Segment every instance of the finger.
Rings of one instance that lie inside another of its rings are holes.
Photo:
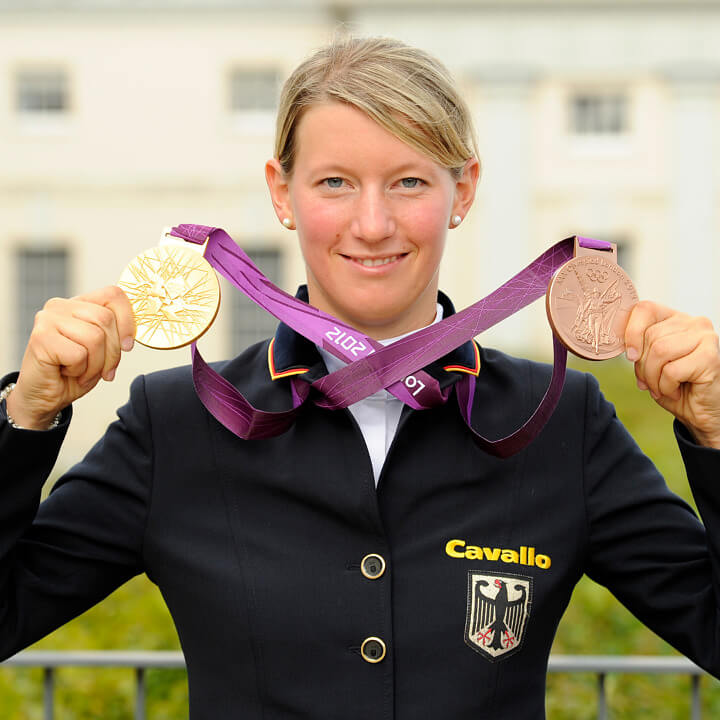
[[[78,296],[76,299],[104,306],[111,310],[114,314],[121,347],[125,351],[132,350],[136,331],[136,325],[132,305],[123,291],[117,286],[109,286],[98,290]]]
[[[664,368],[667,364],[689,355],[697,349],[702,336],[683,327],[674,328],[670,326],[665,327],[662,333],[655,324],[653,332],[647,331],[644,343],[644,351],[642,356],[636,364],[636,378],[645,384],[655,399],[662,394],[666,394],[660,384],[660,380]]]
[[[653,325],[670,317],[676,313],[672,309],[649,301],[641,301],[634,306],[628,319],[625,332],[626,357],[634,362],[642,356],[644,348],[644,342],[646,330]]]
[[[96,377],[101,376],[105,363],[106,335],[102,328],[97,325],[72,317],[57,317],[56,322],[56,329],[59,334],[85,349],[86,357],[86,365],[83,372],[76,374],[80,364],[76,362],[69,367],[66,366],[66,374],[77,378],[80,385],[86,385]]]
[[[53,368],[57,373],[63,368],[74,377],[80,376],[87,367],[87,349],[83,345],[70,341],[69,345],[58,328],[58,324],[65,324],[71,317],[68,309],[71,301],[60,298],[53,298],[47,301],[43,309],[36,314],[33,328],[28,343],[22,365],[21,372],[27,376],[30,371],[29,362],[32,366],[41,367],[43,373],[52,372]],[[64,338],[59,343],[58,338]]]
[[[103,379],[112,380],[121,357],[121,342],[117,326],[115,313],[108,307],[86,302],[77,302],[73,307],[72,314],[74,318],[98,327],[105,335],[104,362],[101,372]]]
[[[664,366],[658,383],[659,391],[659,397],[664,397],[679,400],[682,395],[681,386],[687,382],[691,382],[687,378],[691,377],[694,373],[696,366],[695,360],[691,356],[686,356],[668,363]]]
[[[681,313],[676,313],[665,320],[649,327],[646,331],[644,341],[644,353],[635,367],[639,387],[650,390],[655,400],[660,395],[680,399],[679,385],[683,383],[697,383],[708,382],[716,379],[718,370],[718,345],[717,336],[710,321],[706,318],[688,316]],[[684,358],[688,358],[689,362],[674,366],[675,370],[666,375],[667,365]],[[674,374],[682,368],[686,375],[681,377]]]
[[[35,351],[35,355],[40,364],[55,369],[61,376],[77,378],[83,375],[87,369],[88,353],[86,347],[57,332],[44,337],[41,352]]]
[[[632,319],[630,334],[636,337],[642,330],[641,342],[632,341],[635,347],[626,348],[626,356],[631,360],[636,362],[635,371],[638,387],[642,390],[648,390],[649,387],[646,376],[645,364],[653,344],[658,338],[675,333],[686,332],[693,318],[663,306],[645,301],[636,305],[637,311]],[[651,391],[654,397],[658,393],[654,387]]]
[[[676,360],[666,364],[661,375],[659,388],[663,390],[663,383],[667,382],[670,388],[673,384],[680,385],[686,383],[697,385],[716,382],[720,373],[720,358],[718,354],[718,347],[717,336],[713,333],[706,333],[701,338],[696,348],[691,352]]]
[[[64,405],[71,403],[91,390],[101,379],[101,375],[87,376],[87,348],[59,334],[52,340],[57,354],[68,360],[68,364],[60,366],[60,375],[71,382],[67,387],[67,399]]]

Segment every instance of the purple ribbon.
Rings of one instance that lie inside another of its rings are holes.
[[[385,346],[326,313],[286,293],[270,282],[223,229],[186,224],[172,228],[171,235],[198,244],[208,242],[203,255],[212,266],[253,301],[306,338],[348,363],[345,367],[311,383],[291,376],[292,409],[270,413],[254,407],[236,388],[207,365],[193,342],[192,346],[193,378],[197,394],[208,410],[229,430],[243,439],[257,439],[280,435],[292,425],[301,407],[312,394],[314,404],[329,409],[344,408],[384,388],[414,409],[425,409],[447,402],[451,389],[442,390],[437,380],[421,369],[545,294],[550,279],[561,266],[573,257],[574,237],[560,241],[494,292],[460,312],[389,345]],[[456,394],[461,414],[477,444],[493,455],[506,458],[524,448],[540,431],[554,411],[561,393],[565,375],[567,352],[554,336],[554,367],[551,381],[541,402],[530,418],[516,432],[497,440],[489,440],[475,432],[470,422],[476,379],[474,375],[465,375],[456,382]],[[598,250],[610,250],[610,243],[578,237],[580,246]]]

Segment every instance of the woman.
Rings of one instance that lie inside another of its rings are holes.
[[[113,374],[135,331],[128,302],[119,290],[111,288],[70,300],[52,300],[39,315],[14,388],[6,395],[7,413],[22,430],[0,423],[0,446],[5,474],[2,506],[3,596],[2,654],[7,656],[78,614],[140,571],[158,584],[174,617],[188,665],[191,717],[338,718],[464,718],[493,713],[516,719],[543,717],[546,662],[555,628],[583,571],[607,586],[652,629],[717,675],[718,500],[720,396],[718,339],[709,324],[648,302],[635,307],[626,330],[627,356],[635,365],[639,385],[679,419],[675,430],[708,534],[686,505],[671,493],[616,419],[591,377],[570,373],[558,407],[542,433],[523,451],[504,461],[478,450],[453,403],[414,412],[381,392],[344,412],[307,405],[289,431],[268,440],[242,441],[220,426],[198,402],[187,367],[136,379],[129,402],[88,457],[59,481],[50,498],[37,509],[38,495],[70,420],[69,404]],[[280,223],[297,231],[307,268],[307,284],[299,296],[379,341],[390,341],[453,313],[451,302],[438,291],[438,272],[447,230],[460,224],[472,205],[479,172],[469,113],[443,68],[422,52],[389,40],[347,41],[319,52],[295,71],[282,91],[275,158],[266,164],[266,178]],[[424,370],[451,389],[463,374],[478,373],[473,418],[476,428],[496,438],[509,432],[536,407],[549,379],[548,368],[483,348],[479,362],[470,341]],[[222,366],[221,373],[261,409],[282,410],[291,404],[290,376],[312,381],[331,370],[334,358],[281,323],[273,341],[257,345]]]

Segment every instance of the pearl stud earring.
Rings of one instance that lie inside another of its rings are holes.
[[[454,215],[452,218],[452,222],[453,226],[458,226],[462,221],[462,217],[459,215]]]
[[[290,218],[289,217],[285,217],[284,219],[283,217],[282,223],[286,228],[290,228],[292,224],[292,222]]]

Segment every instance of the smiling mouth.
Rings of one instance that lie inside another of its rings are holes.
[[[343,256],[351,261],[364,267],[377,267],[389,264],[397,261],[407,255],[407,253],[403,253],[379,258],[360,258],[347,255]]]

